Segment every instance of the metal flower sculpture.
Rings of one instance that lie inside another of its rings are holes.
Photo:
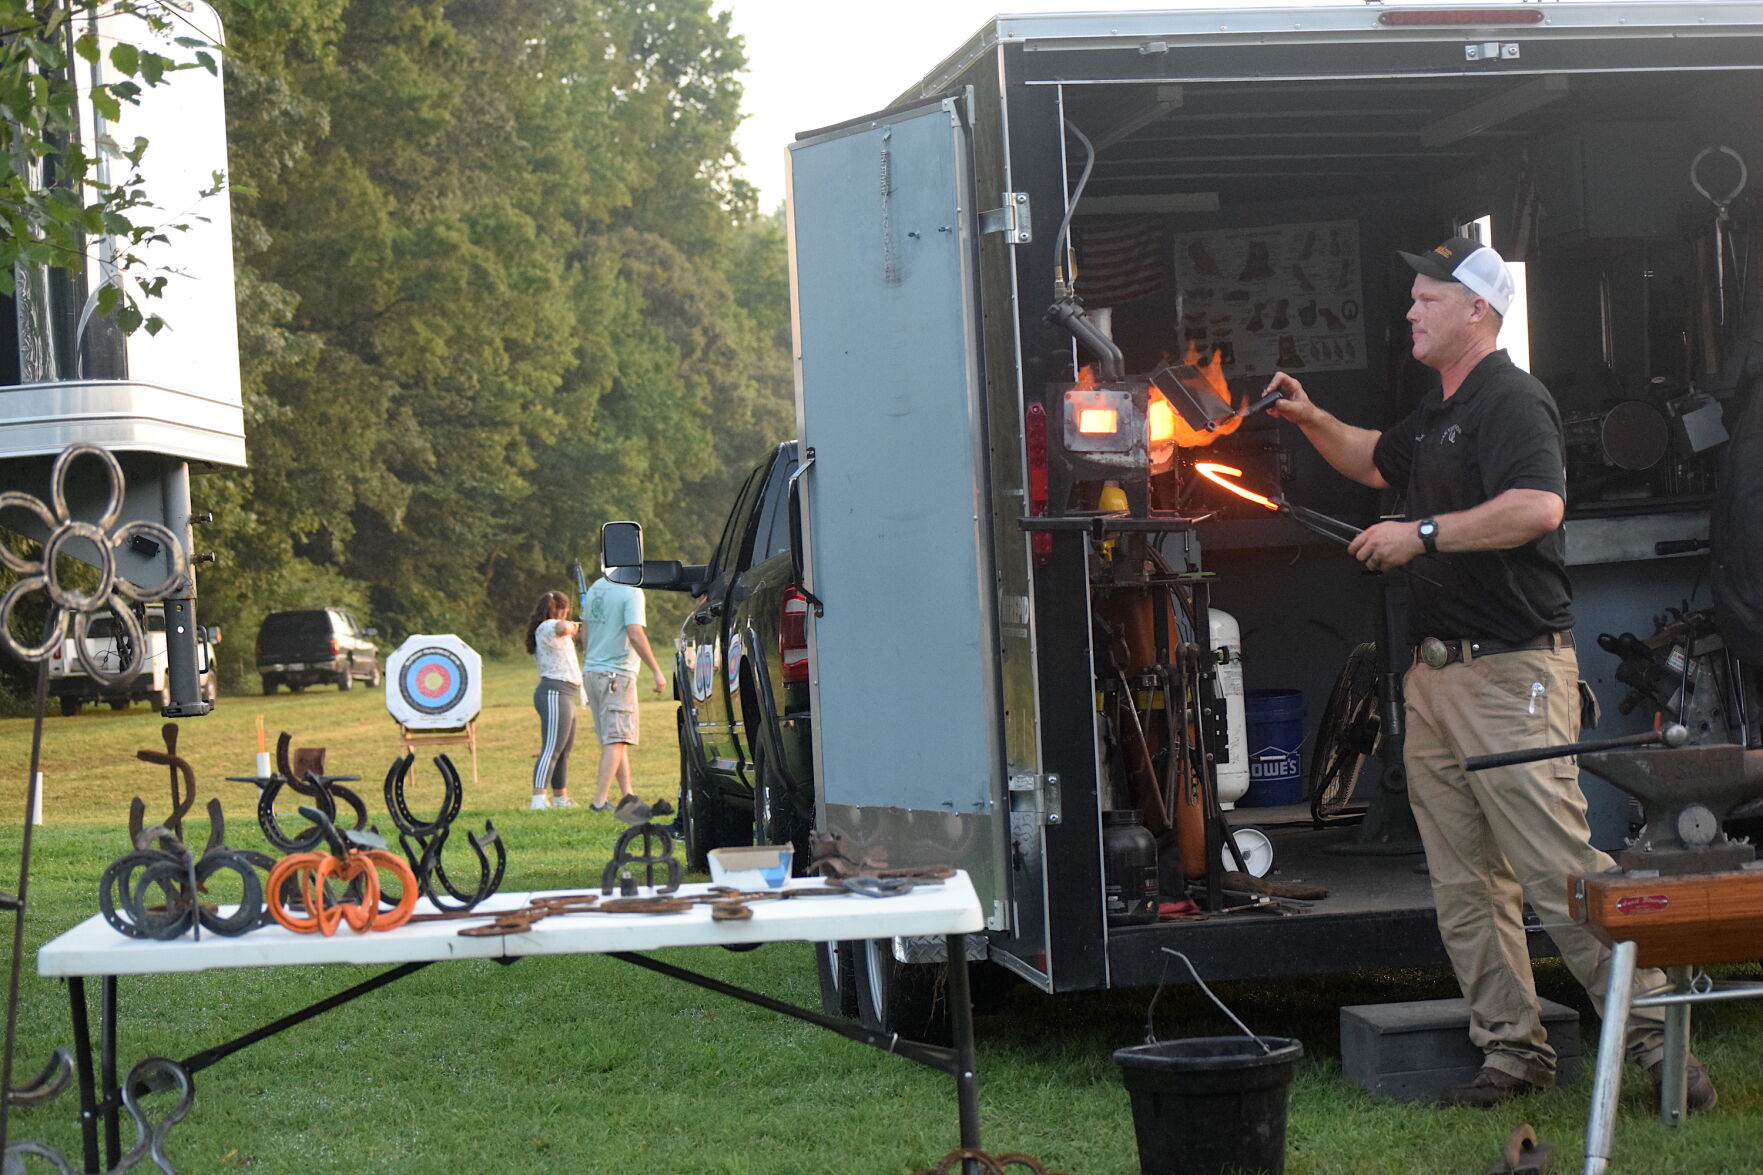
[[[115,527],[124,505],[125,481],[119,464],[108,451],[87,443],[67,447],[55,460],[51,480],[51,508],[29,494],[13,491],[0,492],[0,512],[12,507],[34,515],[46,532],[39,559],[29,561],[0,544],[0,562],[20,578],[0,598],[0,645],[21,661],[41,663],[60,647],[71,627],[80,660],[94,679],[105,685],[121,685],[136,676],[146,641],[133,605],[166,598],[184,581],[188,566],[182,543],[165,525],[140,519]],[[104,512],[96,523],[71,518],[67,502],[68,475],[77,457],[91,457],[103,465],[110,491]],[[102,610],[112,613],[136,655],[112,668],[88,648],[87,633],[90,616]],[[162,582],[143,588],[117,573],[115,553],[127,545],[167,552],[170,570]],[[37,589],[45,590],[55,609],[39,644],[23,645],[13,631],[13,614],[20,601]],[[61,581],[56,559],[82,539],[99,573],[98,586],[84,592]]]
[[[0,1062],[0,1163],[9,1165],[26,1153],[44,1157],[46,1148],[32,1142],[7,1146],[8,1107],[47,1101],[67,1085],[70,1057],[60,1049],[34,1082],[20,1090],[12,1087],[20,979],[32,846],[32,815],[38,804],[40,754],[50,655],[60,647],[71,627],[80,661],[95,680],[108,685],[124,685],[141,669],[146,643],[134,605],[168,597],[184,583],[189,564],[182,541],[162,524],[138,519],[117,527],[125,502],[125,480],[119,464],[107,450],[83,442],[64,449],[52,466],[50,506],[28,494],[12,490],[0,493],[0,512],[23,511],[41,524],[44,532],[38,559],[27,559],[0,543],[0,562],[18,578],[0,599],[0,646],[22,661],[38,664],[34,723],[28,772],[17,894],[0,894],[0,910],[14,913],[3,1053]],[[69,471],[81,457],[102,464],[110,491],[97,523],[72,518],[68,505]],[[114,615],[133,653],[109,667],[88,648],[87,634],[90,615],[106,609]],[[143,587],[118,574],[116,554],[125,547],[152,555],[164,553],[168,572],[162,582]],[[39,643],[24,644],[13,631],[14,612],[22,599],[41,588],[52,606]],[[57,560],[64,555],[90,560],[97,567],[98,584],[87,591],[62,581]],[[157,1162],[162,1135],[156,1135],[152,1147]],[[130,1166],[141,1156],[132,1152],[128,1160]]]

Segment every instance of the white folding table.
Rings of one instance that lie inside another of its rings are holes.
[[[456,959],[516,960],[530,955],[602,954],[808,1022],[946,1073],[956,1080],[961,1146],[979,1148],[978,1099],[964,935],[983,929],[983,916],[974,888],[964,872],[938,884],[920,884],[904,894],[879,898],[849,894],[752,901],[749,920],[716,921],[705,904],[674,914],[575,913],[547,916],[523,932],[473,937],[457,933],[473,921],[414,922],[388,932],[353,933],[345,925],[333,937],[294,933],[272,924],[240,937],[204,936],[163,941],[126,938],[96,914],[44,946],[37,957],[39,974],[69,981],[85,1171],[110,1170],[121,1155],[119,1111],[124,1103],[116,1072],[116,985],[119,976],[192,972],[223,968],[328,964],[390,965],[390,969],[228,1042],[193,1054],[177,1063],[191,1075],[250,1045],[436,963]],[[704,945],[738,946],[788,941],[826,941],[940,935],[947,939],[953,1047],[914,1041],[752,992],[635,952]],[[100,977],[99,1064],[94,1066],[85,979]],[[542,894],[506,893],[492,896],[475,913],[516,910]],[[682,885],[679,896],[705,895],[708,884]],[[103,1121],[107,1162],[99,1166],[98,1122]],[[818,888],[819,879],[791,879],[790,888]],[[417,913],[435,912],[424,900]]]

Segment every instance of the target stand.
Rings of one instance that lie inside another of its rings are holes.
[[[451,634],[412,635],[388,658],[385,689],[387,710],[399,724],[403,753],[410,754],[431,746],[465,743],[470,749],[473,786],[478,783],[477,739],[474,721],[481,708],[481,656],[456,636]]]

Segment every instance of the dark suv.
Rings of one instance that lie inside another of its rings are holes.
[[[382,679],[377,649],[370,638],[377,634],[374,628],[362,628],[347,610],[332,608],[274,612],[265,617],[256,640],[256,668],[262,676],[262,693],[271,696],[281,684],[296,692],[310,684],[335,683],[340,690],[350,690],[357,679],[377,688]]]
[[[701,870],[710,848],[752,843],[797,845],[799,861],[806,862],[806,837],[814,816],[806,635],[807,597],[802,591],[791,539],[791,485],[797,466],[797,442],[783,442],[754,469],[738,495],[709,564],[647,563],[642,568],[643,587],[688,592],[699,601],[676,641],[675,685],[681,754],[681,812],[689,865]],[[608,523],[608,547],[616,527],[641,541],[634,523]]]

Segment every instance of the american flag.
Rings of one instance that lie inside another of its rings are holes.
[[[1128,216],[1093,219],[1073,226],[1073,236],[1077,257],[1075,290],[1088,307],[1113,307],[1163,291],[1170,285],[1172,262],[1167,221],[1155,216]]]

